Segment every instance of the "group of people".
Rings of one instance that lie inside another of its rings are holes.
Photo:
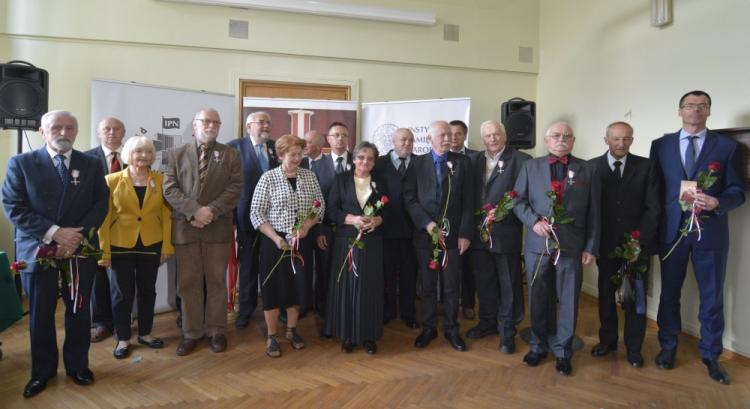
[[[590,353],[598,358],[618,349],[616,287],[611,278],[622,271],[622,261],[610,256],[626,236],[637,240],[643,255],[660,255],[662,284],[658,314],[660,351],[654,360],[659,368],[673,368],[680,328],[680,292],[691,257],[700,294],[701,354],[711,379],[727,385],[729,377],[717,360],[722,351],[724,278],[729,245],[727,213],[745,202],[737,142],[706,129],[712,99],[703,91],[690,91],[678,101],[682,130],[653,140],[650,159],[629,153],[634,131],[625,121],[609,124],[604,137],[607,153],[587,161],[571,155],[576,139],[569,123],[553,123],[543,135],[547,154],[535,159],[509,146],[503,124],[493,120],[482,122],[479,131],[485,150],[471,153],[461,146],[468,129],[462,122],[433,121],[428,130],[430,153],[413,155],[414,135],[405,127],[393,132],[393,149],[383,155],[370,142],[361,142],[349,153],[349,131],[343,123],[333,123],[324,135],[316,131],[271,140],[271,115],[254,111],[246,119],[247,136],[225,145],[216,141],[222,120],[213,108],[199,111],[192,122],[195,142],[170,150],[164,176],[150,169],[156,151],[147,137],[132,137],[120,148],[125,130],[119,119],[105,118],[98,127],[102,145],[86,154],[71,149],[77,133],[77,119],[66,111],[45,113],[40,132],[46,143],[44,148],[11,158],[2,192],[5,212],[17,229],[17,259],[36,260],[38,248],[52,245],[56,265],[29,262],[21,274],[30,307],[32,376],[23,393],[27,398],[40,393],[58,370],[54,320],[59,278],[64,286],[66,340],[63,351],[66,372],[79,385],[93,384],[94,376],[88,367],[88,346],[113,330],[117,339],[113,355],[123,359],[130,353],[130,315],[136,293],[138,302],[138,343],[156,349],[165,343],[152,334],[156,270],[170,255],[175,254],[183,336],[176,349],[177,356],[189,355],[206,336],[214,353],[226,350],[228,250],[236,235],[239,264],[239,314],[234,325],[246,329],[257,306],[259,289],[267,332],[266,355],[281,357],[282,338],[295,350],[306,346],[297,328],[298,320],[315,310],[324,321],[321,334],[339,339],[346,354],[360,344],[368,354],[375,354],[386,322],[399,317],[408,328],[422,328],[413,345],[425,349],[438,335],[438,304],[442,301],[444,338],[455,351],[468,349],[459,329],[458,311],[473,308],[473,286],[479,301],[478,322],[464,334],[473,339],[499,334],[499,351],[514,354],[517,327],[524,318],[523,271],[525,267],[531,327],[530,348],[522,362],[535,367],[552,351],[559,374],[570,375],[583,265],[598,263],[600,338]],[[644,362],[641,352],[646,323],[645,312],[626,308],[624,336],[628,363],[639,368]],[[682,210],[680,190],[685,181],[703,180],[708,171],[715,183],[697,188],[691,210]],[[698,214],[702,234],[685,234],[685,221]],[[100,248],[101,261],[79,255],[88,247]],[[415,303],[418,286],[422,313],[418,321]],[[51,267],[59,274],[41,274]],[[331,153],[321,153],[326,141]],[[286,325],[280,337],[279,320]]]

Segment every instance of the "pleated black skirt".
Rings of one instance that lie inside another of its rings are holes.
[[[276,265],[279,258],[282,254],[282,251],[278,249],[275,243],[264,234],[260,233],[260,241],[259,278],[261,282],[261,293],[263,308],[265,310],[271,310],[279,308],[284,309],[292,306],[299,305],[300,301],[299,297],[294,273],[291,264],[290,252],[286,252],[283,259]],[[297,272],[302,273],[304,268],[299,261],[295,262]],[[283,237],[285,233],[278,233]],[[299,245],[303,245],[304,241]]]

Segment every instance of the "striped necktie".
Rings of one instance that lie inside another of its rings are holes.
[[[66,157],[62,154],[57,154],[55,158],[57,162],[56,167],[57,172],[61,180],[63,187],[67,186],[68,178],[68,172],[64,162]]]
[[[209,163],[208,152],[208,148],[204,143],[199,146],[200,155],[199,156],[199,178],[201,186],[203,185],[205,180],[208,168]]]

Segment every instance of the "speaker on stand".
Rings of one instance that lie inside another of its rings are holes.
[[[523,149],[530,149],[535,147],[535,102],[525,100],[521,98],[513,98],[501,104],[501,120],[506,129],[507,139],[508,145],[514,148]]]

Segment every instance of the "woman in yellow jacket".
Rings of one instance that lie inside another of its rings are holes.
[[[154,348],[164,347],[163,340],[151,336],[156,292],[155,287],[158,269],[174,251],[171,241],[171,209],[162,194],[163,174],[149,169],[155,158],[155,148],[153,142],[146,137],[136,136],[128,139],[123,148],[121,157],[129,166],[122,171],[107,175],[106,180],[110,192],[108,213],[99,231],[100,242],[103,252],[101,264],[107,267],[110,282],[114,324],[117,341],[113,354],[118,360],[130,356],[130,314],[132,310],[134,296],[137,287],[138,313],[138,343]]]

